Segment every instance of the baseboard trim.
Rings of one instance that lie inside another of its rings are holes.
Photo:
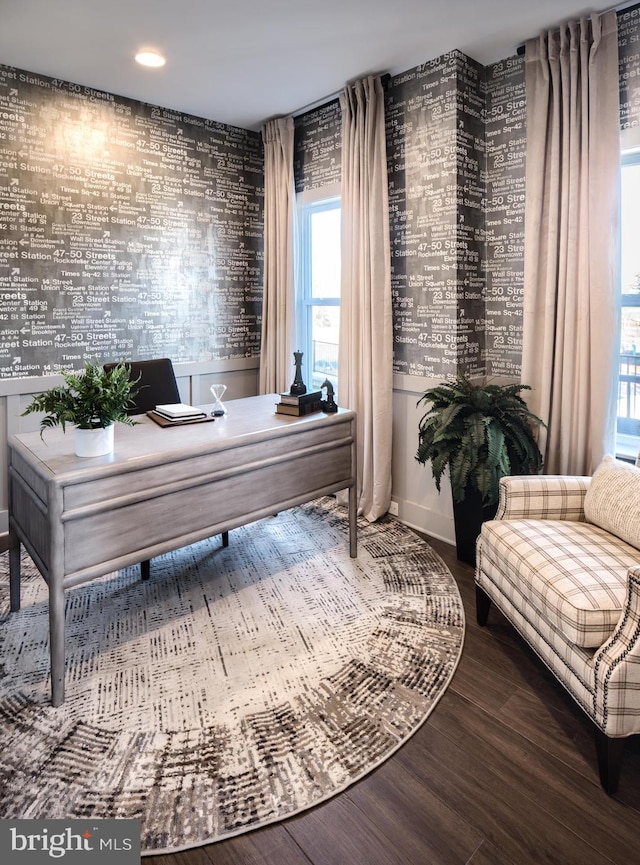
[[[408,527],[442,541],[451,545],[455,545],[455,533],[453,516],[448,516],[425,507],[414,502],[399,500],[398,505],[399,509],[398,518]]]

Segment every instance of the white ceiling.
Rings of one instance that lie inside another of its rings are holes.
[[[0,63],[16,67],[221,122],[256,130],[269,117],[291,113],[339,91],[347,81],[368,73],[404,71],[456,48],[485,65],[515,54],[518,45],[541,30],[593,9],[582,0],[343,0],[103,0],[0,0]],[[154,47],[166,55],[167,65],[159,70],[143,69],[132,58],[141,47]],[[601,1],[595,9],[611,5]]]

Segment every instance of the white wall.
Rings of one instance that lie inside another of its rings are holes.
[[[418,431],[420,419],[427,409],[424,405],[416,405],[425,390],[438,384],[440,380],[424,379],[406,376],[394,376],[393,411],[392,499],[398,503],[398,516],[406,524],[423,532],[451,543],[455,542],[452,499],[448,478],[443,478],[440,494],[436,488],[430,465],[423,466],[415,458],[418,445]]]

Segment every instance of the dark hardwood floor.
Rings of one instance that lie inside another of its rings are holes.
[[[356,865],[526,865],[548,862],[554,865],[633,865],[640,862],[640,740],[630,739],[617,797],[608,797],[599,786],[591,724],[498,612],[492,608],[487,628],[479,628],[475,620],[473,571],[457,561],[453,547],[435,540],[431,544],[446,561],[458,583],[464,602],[467,624],[463,655],[451,684],[423,727],[388,761],[350,789],[326,803],[279,824],[226,841],[172,855],[144,858],[148,865]]]

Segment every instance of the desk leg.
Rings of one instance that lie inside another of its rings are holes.
[[[20,557],[21,553],[21,546],[20,541],[16,533],[12,532],[9,537],[9,557],[10,579],[10,610],[13,612],[20,610],[20,597],[21,565]]]
[[[52,704],[55,708],[64,702],[65,694],[65,620],[64,589],[55,586],[55,577],[52,577],[49,589],[49,622],[50,636],[51,682]]]
[[[350,553],[350,557],[357,558],[357,491],[355,485],[349,487],[348,496],[349,530]]]

